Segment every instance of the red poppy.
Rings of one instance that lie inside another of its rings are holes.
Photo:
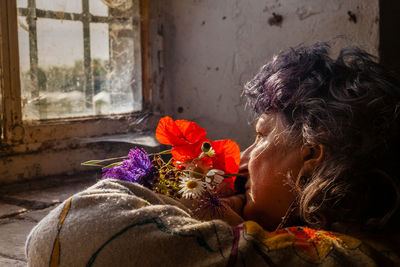
[[[234,141],[227,139],[223,140],[213,141],[211,143],[212,148],[215,150],[215,156],[211,157],[213,168],[222,170],[226,173],[238,173],[238,168],[240,161],[240,150],[238,145]]]
[[[196,143],[192,144],[174,146],[171,150],[171,153],[175,161],[183,163],[194,159],[199,157],[202,152],[201,148],[203,143],[205,142],[209,142],[209,139],[203,139]],[[208,165],[212,164],[208,161]]]
[[[156,137],[159,142],[163,144],[175,146],[194,144],[204,139],[206,135],[206,130],[202,128],[196,123],[184,120],[180,120],[174,121],[171,117],[166,116],[161,119],[160,120],[156,130]]]
[[[228,174],[237,173],[240,160],[240,150],[237,144],[230,140],[226,140],[210,141],[204,137],[207,135],[205,130],[195,123],[190,121],[180,120],[175,121],[169,117],[165,117],[160,120],[156,130],[156,137],[159,142],[163,144],[172,145],[171,153],[175,161],[176,165],[184,164],[200,157],[202,153],[202,146],[204,142],[209,142],[215,153],[211,156],[206,156],[199,159],[202,165],[221,170]],[[234,177],[225,179],[225,181],[233,188]]]
[[[212,148],[215,152],[215,155],[210,157],[206,156],[200,159],[203,165],[208,165],[212,166],[212,168],[221,170],[227,173],[237,173],[240,160],[240,150],[237,144],[233,141],[227,139],[225,140],[211,141],[210,143]],[[178,146],[173,147],[171,153],[175,160],[180,162],[184,162],[192,160],[199,157],[201,155],[202,151],[201,147],[204,142],[209,142],[208,138],[194,144]]]

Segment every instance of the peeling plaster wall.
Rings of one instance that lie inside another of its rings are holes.
[[[247,124],[247,114],[240,99],[240,93],[243,86],[272,55],[283,49],[303,43],[311,44],[318,40],[327,41],[331,40],[334,54],[337,54],[338,48],[350,44],[357,44],[374,55],[378,55],[379,35],[379,0],[313,0],[162,0],[162,12],[159,24],[163,25],[164,41],[164,69],[167,87],[164,91],[163,110],[175,118],[182,118],[195,121],[208,130],[208,137],[213,139],[230,138],[237,141],[242,149],[253,140],[253,128]]]

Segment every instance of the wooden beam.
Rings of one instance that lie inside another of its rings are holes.
[[[150,31],[150,0],[140,0],[140,30],[141,50],[142,72],[142,85],[143,101],[143,105],[144,109],[151,109],[152,99],[151,76],[151,54]]]
[[[62,20],[79,21],[83,21],[83,17],[81,13],[74,13],[58,11],[46,10],[40,9],[36,9],[35,12],[35,17],[40,18],[45,18]],[[119,21],[121,22],[126,21],[131,19],[131,17],[114,17],[98,16],[89,14],[90,22],[97,23],[109,23],[113,21]],[[29,12],[30,12],[28,8],[18,8],[18,14],[21,16],[28,16]],[[133,24],[138,26],[139,22],[137,20],[133,19]]]
[[[2,96],[3,119],[3,127],[4,131],[3,136],[7,145],[21,142],[24,136],[24,128],[22,125],[21,98],[20,81],[18,47],[17,9],[16,5],[16,1],[0,1],[1,48],[2,60]]]
[[[94,88],[93,84],[91,63],[90,34],[90,19],[89,4],[89,0],[82,0],[82,5],[83,30],[84,63],[85,83],[85,100],[86,108],[93,111],[93,104]]]

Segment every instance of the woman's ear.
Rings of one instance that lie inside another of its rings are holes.
[[[315,170],[318,165],[320,165],[325,155],[325,149],[323,145],[322,144],[318,144],[314,145],[306,144],[308,145],[304,145],[301,149],[301,155],[303,162],[303,166],[301,172],[303,176],[311,176],[314,170]]]

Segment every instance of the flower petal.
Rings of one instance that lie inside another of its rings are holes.
[[[161,118],[156,129],[156,137],[159,142],[163,144],[170,145],[174,145],[179,144],[181,140],[177,137],[181,135],[181,133],[179,129],[176,125],[174,121],[171,117],[166,116],[166,117]]]
[[[227,139],[225,140],[211,141],[211,145],[217,154],[212,158],[213,164],[213,168],[221,170],[227,173],[238,173],[238,169],[240,160],[240,150],[238,145],[232,140]]]
[[[204,139],[207,133],[205,129],[200,127],[197,123],[189,121],[183,120],[177,120],[176,123],[177,126],[182,133],[186,140],[191,144],[196,143]]]
[[[201,146],[203,142],[204,141],[201,141],[194,144],[190,144],[184,145],[175,146],[171,149],[171,153],[175,161],[186,162],[184,161],[192,160],[198,157],[201,153]],[[204,139],[207,140],[209,139]]]
[[[161,119],[160,120],[156,130],[156,137],[159,142],[163,144],[175,146],[181,145],[192,144],[196,143],[205,138],[206,134],[206,130],[202,128],[196,123],[184,120],[180,120],[174,121],[171,117],[166,116]]]

